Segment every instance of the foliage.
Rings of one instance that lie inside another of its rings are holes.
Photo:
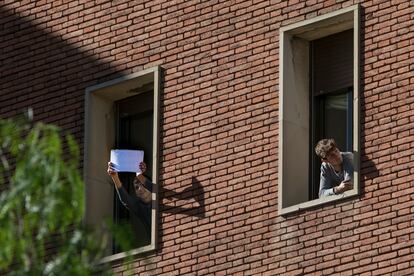
[[[0,182],[2,191],[0,197],[0,271],[10,272],[15,275],[88,275],[97,271],[96,263],[101,257],[102,248],[106,246],[105,241],[97,239],[83,228],[82,219],[84,212],[84,186],[78,169],[79,151],[74,139],[70,134],[61,140],[61,132],[56,126],[39,123],[33,124],[21,121],[0,119]],[[54,253],[47,247],[54,238],[59,244]]]

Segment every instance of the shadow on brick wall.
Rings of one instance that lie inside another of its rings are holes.
[[[87,34],[70,37],[70,33],[66,30],[60,30],[56,33],[52,32],[50,26],[45,23],[37,23],[28,17],[21,16],[3,6],[0,10],[0,101],[1,108],[0,117],[12,117],[20,114],[30,106],[34,111],[34,119],[57,124],[66,130],[76,133],[79,143],[82,137],[83,129],[83,118],[84,94],[85,88],[103,81],[125,75],[108,62],[103,61],[93,50],[86,50],[87,45],[91,43],[91,38]],[[70,21],[62,21],[61,26],[70,25],[67,29],[74,29],[76,24]]]
[[[192,177],[191,182],[191,186],[187,187],[181,192],[177,192],[162,187],[161,191],[163,198],[168,199],[174,201],[181,200],[184,206],[191,204],[193,207],[183,207],[177,204],[174,206],[166,204],[162,204],[160,207],[162,208],[162,212],[167,213],[188,215],[189,216],[195,216],[201,218],[205,217],[204,189],[199,181],[198,181],[196,177]]]
[[[164,199],[170,200],[170,203],[160,204],[160,213],[178,214],[183,215],[199,218],[205,218],[205,204],[204,189],[203,187],[196,177],[191,177],[191,186],[186,187],[185,189],[180,192],[178,192],[161,187],[160,191]],[[158,251],[162,252],[164,245],[164,241],[163,229],[161,226],[158,231],[159,240],[158,247]]]
[[[367,181],[371,182],[372,181],[379,176],[379,172],[374,162],[366,157],[367,156],[361,156],[361,166],[362,164],[360,171],[361,175],[360,180],[360,195],[362,198],[365,194],[365,188]]]
[[[34,121],[41,121],[55,124],[74,135],[80,147],[82,157],[84,130],[84,104],[86,88],[103,82],[121,77],[132,72],[130,68],[123,67],[104,60],[102,56],[111,58],[111,50],[102,49],[90,34],[85,34],[70,36],[74,32],[77,23],[61,18],[53,19],[62,22],[56,23],[67,28],[54,32],[48,24],[33,20],[28,16],[20,15],[3,5],[0,10],[0,117],[7,118],[22,114],[30,107],[34,109]],[[160,197],[171,199],[186,201],[193,198],[194,204],[190,208],[175,206],[160,205],[160,212],[188,215],[203,218],[205,214],[203,187],[196,177],[192,177],[191,186],[186,188],[181,192],[177,192],[164,188],[160,189]],[[137,66],[144,66],[137,61]],[[93,44],[97,44],[89,48]]]
[[[365,53],[364,49],[367,49],[366,45],[365,34],[366,27],[365,26],[365,20],[371,18],[373,13],[367,14],[365,10],[361,5],[360,14],[361,21],[360,34],[360,77],[359,75],[360,81],[360,109],[361,107],[360,116],[360,147],[361,151],[360,158],[360,197],[364,197],[366,189],[365,188],[367,183],[379,176],[379,172],[375,164],[369,157],[367,154],[366,149],[372,141],[367,141],[365,135],[367,135],[365,127],[367,122],[367,112],[365,102],[365,98],[366,94],[364,89],[366,82],[365,67]]]

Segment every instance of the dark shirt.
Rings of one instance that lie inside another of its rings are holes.
[[[123,187],[119,188],[119,192],[121,199],[126,205],[127,208],[144,223],[146,230],[150,237],[151,221],[151,205],[149,202],[148,204],[144,203],[141,199],[136,196],[135,193],[132,195],[127,192]],[[152,185],[153,185],[147,178],[144,184],[144,185],[148,190],[152,192]]]

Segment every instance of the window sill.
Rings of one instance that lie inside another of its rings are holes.
[[[286,215],[298,212],[304,210],[309,209],[327,204],[333,202],[341,201],[342,200],[351,198],[359,195],[359,193],[357,189],[353,189],[340,195],[334,195],[309,201],[305,202],[295,205],[279,209],[279,215],[285,216]]]
[[[155,250],[155,246],[151,245],[146,245],[148,246],[145,246],[138,248],[125,252],[118,253],[113,255],[107,256],[101,259],[99,263],[102,264],[103,264],[119,260],[132,256],[134,256],[145,253],[148,253]]]

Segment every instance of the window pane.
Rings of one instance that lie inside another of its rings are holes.
[[[323,120],[324,137],[334,138],[338,146],[342,151],[346,150],[347,123],[347,94],[341,94],[339,95],[327,95],[324,100],[324,122]]]
[[[353,119],[352,96],[353,92],[351,88],[347,92],[326,94],[324,95],[315,97],[314,119],[313,126],[314,130],[313,131],[314,134],[313,145],[318,141],[325,138],[333,138],[341,151],[348,151],[352,152],[353,125]],[[310,198],[313,199],[318,198],[319,188],[319,178],[321,162],[319,158],[313,153],[312,164],[312,184]]]

